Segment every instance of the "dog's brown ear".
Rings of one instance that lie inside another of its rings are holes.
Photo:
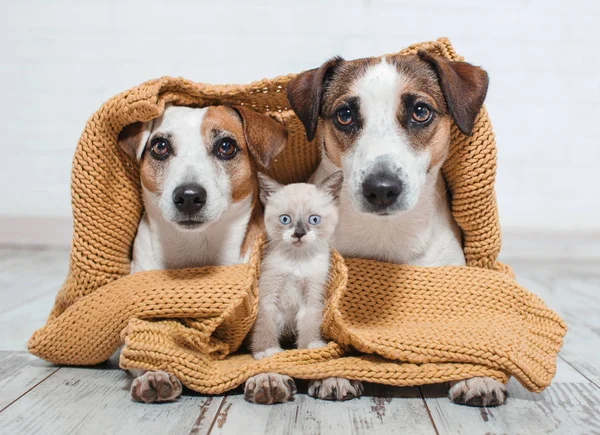
[[[120,133],[118,137],[118,144],[131,158],[140,160],[141,152],[141,145],[146,143],[150,135],[152,122],[148,122],[144,123],[140,122],[136,122],[125,127]]]
[[[323,92],[327,82],[338,65],[344,61],[342,57],[336,57],[324,63],[320,68],[304,71],[287,84],[287,96],[291,107],[305,127],[307,137],[308,141],[312,141],[315,136],[322,102]]]
[[[264,167],[268,167],[272,159],[282,151],[285,146],[287,139],[287,131],[285,127],[270,117],[243,106],[233,106],[233,108],[239,115],[242,119],[244,134],[250,152],[257,161]]]
[[[481,108],[485,99],[489,82],[487,73],[481,68],[465,62],[450,61],[442,57],[420,50],[418,56],[433,67],[439,78],[440,85],[448,106],[449,111],[460,131],[466,135],[470,135],[477,115]]]

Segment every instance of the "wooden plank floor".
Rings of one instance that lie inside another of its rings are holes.
[[[0,434],[70,434],[131,433],[158,434],[285,434],[304,433],[317,434],[408,433],[412,434],[557,433],[600,434],[600,262],[587,257],[582,261],[555,260],[546,253],[538,258],[518,256],[512,263],[520,283],[540,296],[567,321],[570,329],[558,362],[557,375],[552,385],[541,394],[530,394],[513,379],[508,386],[510,397],[506,405],[498,408],[470,408],[453,405],[446,397],[448,385],[435,385],[416,388],[396,388],[368,385],[364,396],[357,400],[339,403],[317,401],[301,393],[294,402],[273,406],[259,406],[245,402],[240,389],[215,398],[188,393],[175,403],[147,405],[132,402],[128,396],[129,376],[119,369],[115,358],[94,368],[55,367],[26,353],[25,343],[31,332],[43,324],[67,270],[68,250],[0,248]]]

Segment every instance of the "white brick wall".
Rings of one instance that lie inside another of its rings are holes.
[[[487,105],[497,133],[500,166],[497,189],[503,226],[508,229],[600,231],[599,139],[596,124],[600,116],[600,59],[598,55],[600,6],[598,1],[516,0],[505,1],[457,0],[388,1],[378,0],[249,2],[228,0],[196,1],[70,1],[24,0],[0,4],[0,64],[2,139],[0,182],[0,215],[66,217],[70,216],[69,171],[74,146],[88,116],[108,97],[147,79],[163,75],[183,76],[201,82],[240,83],[314,67],[335,53],[350,58],[393,52],[413,42],[449,36],[458,51],[472,62],[484,66],[492,76]]]

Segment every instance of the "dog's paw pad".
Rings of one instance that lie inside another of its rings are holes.
[[[182,389],[182,384],[175,376],[163,371],[158,371],[154,372],[147,372],[133,380],[131,387],[131,396],[134,401],[150,403],[170,401],[174,400],[181,395]]]
[[[313,380],[309,382],[308,393],[310,396],[324,400],[331,400],[340,401],[352,399],[361,396],[363,392],[363,387],[362,382],[333,377],[320,380]]]
[[[246,401],[259,404],[270,404],[287,402],[293,399],[296,392],[296,385],[293,379],[288,376],[274,373],[264,373],[253,376],[246,381],[244,389],[244,396]]]
[[[478,377],[456,382],[450,389],[448,395],[451,401],[457,404],[476,407],[492,407],[504,404],[508,395],[507,394],[505,385],[493,379],[485,377]]]

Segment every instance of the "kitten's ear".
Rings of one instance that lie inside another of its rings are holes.
[[[338,201],[343,183],[343,171],[340,170],[332,174],[325,179],[317,185],[317,188],[329,194],[333,197],[335,201]]]
[[[263,205],[267,204],[268,200],[272,195],[284,186],[266,175],[260,172],[257,173],[258,177],[260,190],[260,199]]]

